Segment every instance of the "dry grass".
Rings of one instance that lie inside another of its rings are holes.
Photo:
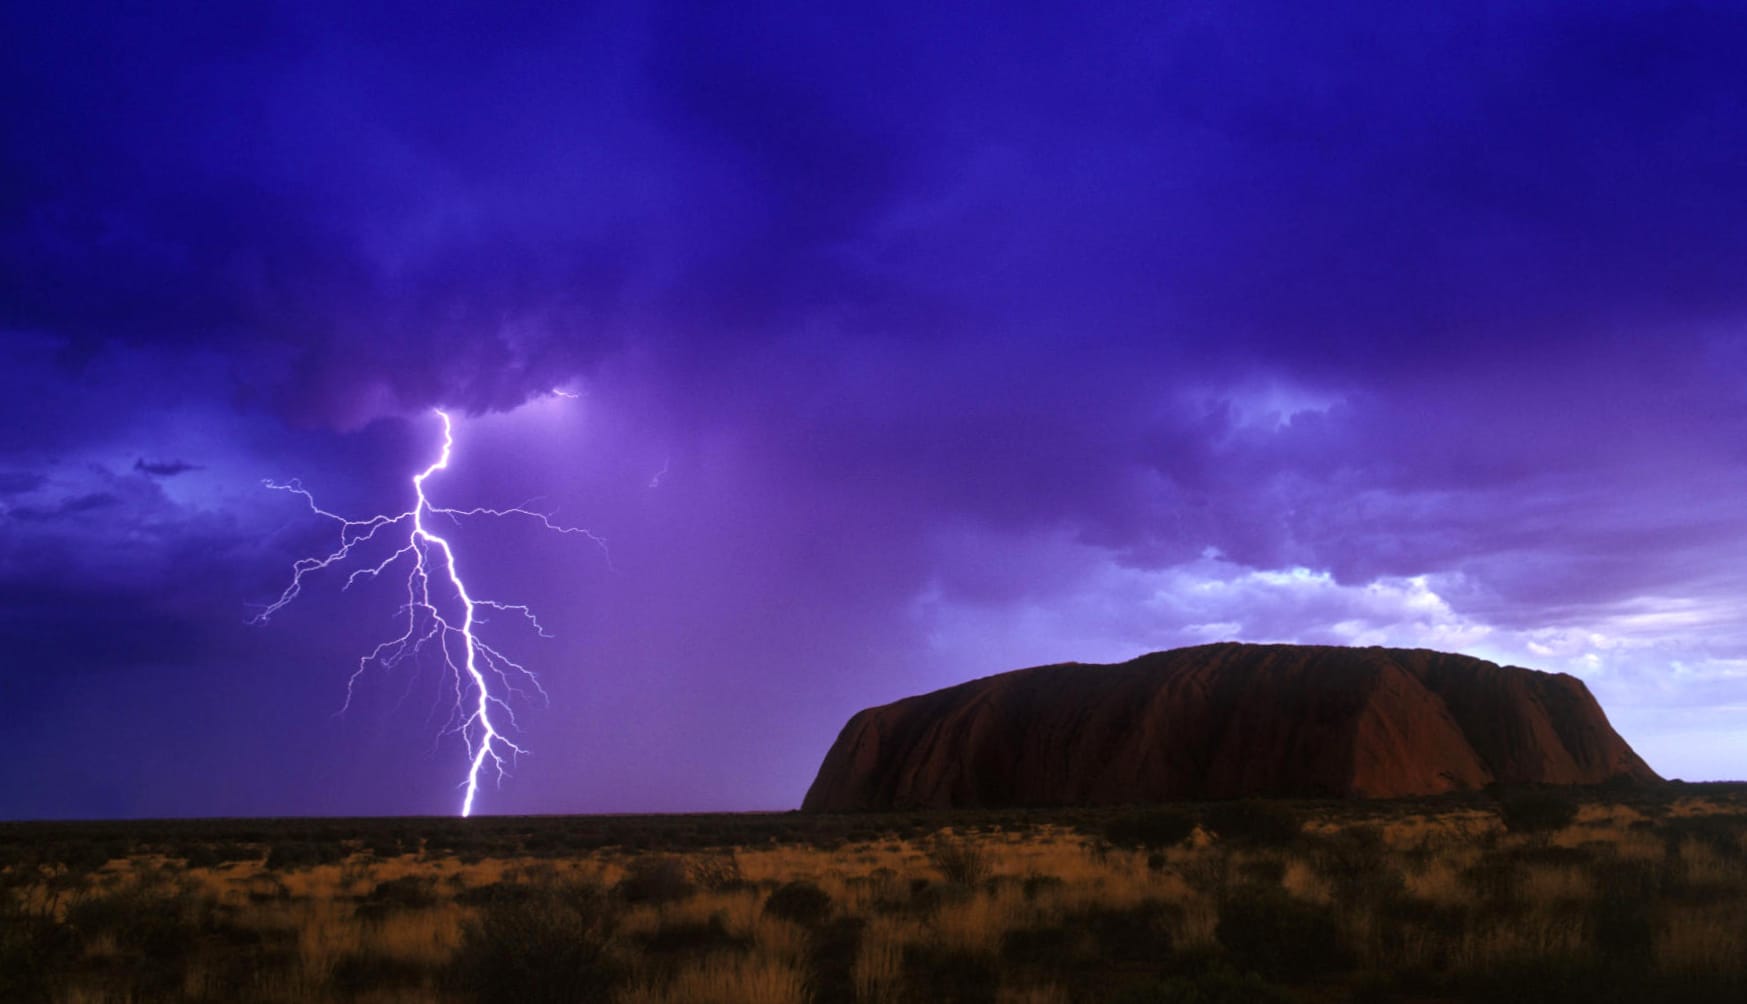
[[[1065,989],[1052,983],[1035,986],[1002,986],[996,996],[996,1004],[1066,1004],[1072,999]]]
[[[1496,813],[1474,810],[1459,810],[1448,812],[1415,815],[1402,819],[1392,820],[1383,825],[1380,832],[1385,845],[1392,850],[1403,851],[1426,847],[1453,844],[1472,844],[1488,836],[1502,831],[1502,825]]]
[[[933,917],[932,934],[938,944],[950,950],[968,955],[993,957],[999,949],[1002,936],[1007,932],[1026,925],[1035,918],[1037,911],[1026,901],[1018,888],[1003,884],[993,891],[940,906]]]
[[[1581,866],[1569,865],[1531,865],[1524,868],[1519,879],[1519,895],[1529,902],[1554,907],[1585,902],[1593,897],[1594,884],[1589,872]]]
[[[1472,886],[1464,877],[1464,873],[1478,861],[1479,854],[1451,853],[1432,858],[1404,870],[1403,880],[1406,893],[1418,900],[1444,908],[1462,908],[1474,905],[1477,897]]]
[[[444,964],[461,944],[466,911],[452,903],[436,907],[389,915],[381,920],[364,924],[356,942],[357,952],[408,964],[436,968]]]
[[[1374,983],[1408,972],[1459,1000],[1468,981],[1518,969],[1593,967],[1640,946],[1648,976],[1688,979],[1682,986],[1747,986],[1747,815],[1695,799],[1650,816],[1630,806],[1589,805],[1562,831],[1533,837],[1502,832],[1496,814],[1472,810],[1417,812],[1362,825],[1314,819],[1299,838],[1269,846],[1226,847],[1202,830],[1179,846],[1149,850],[1113,848],[1094,834],[1062,826],[847,841],[827,849],[796,845],[723,848],[678,856],[688,881],[671,894],[635,901],[615,891],[637,865],[638,854],[611,847],[563,857],[368,856],[269,872],[257,860],[186,869],[159,854],[114,860],[83,875],[12,881],[2,889],[16,913],[80,927],[76,961],[62,969],[47,999],[60,1002],[162,999],[296,1001],[467,1000],[448,973],[478,946],[501,891],[536,890],[600,942],[599,964],[614,970],[611,998],[621,1004],[803,1002],[829,985],[870,1004],[934,999],[949,979],[969,979],[1002,1004],[1050,1004],[1105,999],[1119,975],[1159,980],[1170,958],[1228,958],[1241,970],[1247,945],[1274,936],[1221,925],[1236,889],[1269,892],[1347,949],[1335,973],[1369,974]],[[134,931],[161,901],[163,914],[201,931],[154,992],[131,973],[151,960]],[[830,898],[822,914],[803,918],[766,909],[775,888],[808,882]],[[1285,969],[1266,974],[1284,985],[1327,986],[1329,975]],[[240,982],[227,945],[252,946],[260,961]],[[1099,938],[1142,942],[1113,957]],[[1648,873],[1647,893],[1620,885]]]
[[[617,1004],[803,1004],[806,1000],[806,982],[804,970],[791,963],[766,957],[741,958],[713,955],[682,968],[667,981],[635,984],[616,996]]]
[[[1661,968],[1676,972],[1714,972],[1740,966],[1744,939],[1747,935],[1747,900],[1706,907],[1693,908],[1672,913],[1657,933],[1655,948],[1656,961]]]
[[[894,1004],[902,999],[902,961],[904,945],[915,935],[903,922],[875,916],[865,930],[852,971],[852,979],[857,1001],[867,1004]]]
[[[786,964],[797,963],[805,958],[808,943],[806,930],[798,925],[775,917],[761,916],[755,924],[752,932],[755,945],[759,954]]]
[[[1307,861],[1299,858],[1293,858],[1285,862],[1281,882],[1284,889],[1293,896],[1307,901],[1326,905],[1333,901],[1333,885]]]

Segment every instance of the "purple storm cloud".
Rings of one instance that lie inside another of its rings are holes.
[[[441,495],[492,508],[528,507],[612,541],[613,562],[509,522],[455,528],[470,591],[532,604],[550,635],[509,654],[538,670],[551,703],[519,711],[524,758],[488,812],[793,808],[845,717],[860,707],[1004,669],[1228,639],[1426,646],[1582,676],[1650,765],[1669,777],[1729,777],[1747,754],[1747,214],[1739,168],[1747,159],[1747,14],[1731,5],[1634,2],[1597,6],[1111,5],[1050,15],[887,4],[846,13],[813,5],[385,6],[322,3],[114,12],[109,4],[10,5],[0,24],[0,648],[0,690],[28,758],[0,762],[0,817],[449,813],[464,752],[444,731],[443,675],[409,666],[364,676],[339,717],[357,657],[397,631],[395,583],[309,589],[265,630],[245,623],[327,530],[262,480],[302,479],[329,510],[351,519],[412,506],[411,480],[443,447],[429,409],[453,413],[457,444]]]

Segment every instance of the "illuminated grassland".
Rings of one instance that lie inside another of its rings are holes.
[[[1429,803],[1229,803],[1129,811],[813,817],[794,815],[438,820],[223,821],[137,824],[17,824],[1,827],[0,1001],[606,1001],[623,1002],[1133,1002],[1747,999],[1747,790],[1692,786],[1627,796],[1534,793]]]

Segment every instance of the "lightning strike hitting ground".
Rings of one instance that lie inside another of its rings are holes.
[[[523,507],[458,509],[433,505],[426,494],[426,480],[449,465],[454,445],[453,424],[447,412],[435,410],[443,425],[443,445],[438,459],[411,479],[416,502],[408,511],[353,521],[321,508],[300,482],[262,482],[269,488],[302,496],[312,512],[339,525],[338,547],[324,556],[303,558],[294,563],[292,579],[279,598],[262,609],[250,622],[263,624],[300,594],[305,576],[346,564],[355,558],[354,552],[393,527],[406,534],[403,545],[394,537],[395,550],[377,563],[353,569],[342,588],[348,588],[361,577],[376,578],[406,558],[409,562],[406,603],[399,610],[406,615],[406,630],[366,654],[348,679],[345,709],[349,707],[357,679],[375,662],[387,669],[418,653],[433,640],[454,681],[455,703],[447,732],[459,733],[467,749],[468,765],[461,816],[472,815],[481,772],[489,761],[500,784],[514,760],[527,751],[503,734],[501,722],[517,726],[510,697],[527,698],[519,683],[530,685],[543,701],[547,696],[534,673],[479,638],[480,608],[518,614],[542,637],[549,637],[526,604],[508,604],[472,596],[462,579],[452,544],[432,530],[427,519],[441,515],[458,524],[463,517],[525,517],[556,533],[583,535],[605,551],[605,542],[584,529],[554,524],[548,515]],[[437,603],[440,598],[459,610],[446,615]],[[437,598],[432,595],[432,575],[439,577]]]

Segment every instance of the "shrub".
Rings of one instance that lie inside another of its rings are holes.
[[[113,938],[120,956],[125,959],[131,980],[130,993],[147,998],[162,996],[180,984],[185,963],[193,952],[201,931],[187,916],[192,900],[181,890],[131,889],[107,895],[78,899],[67,908],[66,923],[85,942],[101,934]]]
[[[1735,859],[1747,854],[1747,844],[1742,843],[1747,831],[1747,816],[1721,814],[1670,819],[1664,824],[1668,841],[1677,846],[1681,840],[1689,840],[1706,847],[1727,859]]]
[[[808,926],[816,924],[828,917],[831,906],[831,896],[812,882],[799,880],[786,883],[773,891],[763,907],[766,914]]]
[[[1223,841],[1261,846],[1281,846],[1291,842],[1300,835],[1301,827],[1297,819],[1283,807],[1262,801],[1246,800],[1215,804],[1207,809],[1204,821],[1206,827]]]
[[[1462,943],[1462,935],[1477,918],[1468,908],[1429,902],[1406,895],[1399,895],[1376,904],[1371,935],[1376,956],[1394,963],[1399,970],[1420,976],[1444,970],[1449,964],[1451,950]]]
[[[186,893],[141,889],[129,889],[107,895],[86,897],[73,901],[66,910],[66,923],[85,940],[100,935],[111,935],[121,948],[155,956],[185,953],[189,939],[182,920],[191,903]]]
[[[1027,876],[1023,881],[1021,887],[1024,898],[1028,901],[1033,901],[1047,891],[1059,890],[1065,885],[1064,880],[1054,875],[1035,874]]]
[[[658,904],[686,899],[695,891],[688,878],[684,861],[678,858],[662,855],[642,856],[632,861],[627,870],[627,876],[617,886],[618,893],[626,902]]]
[[[365,902],[392,908],[407,909],[423,908],[435,905],[439,901],[433,878],[421,875],[408,875],[379,883],[365,898]]]
[[[1596,860],[1596,853],[1588,847],[1563,847],[1555,845],[1532,844],[1502,851],[1501,858],[1526,865],[1538,865],[1579,868],[1584,867]]]
[[[72,872],[84,872],[97,870],[110,860],[128,856],[128,848],[124,842],[88,840],[71,842],[62,845],[54,855],[64,865]]]
[[[727,931],[722,914],[716,914],[704,921],[683,921],[664,923],[654,931],[641,937],[640,941],[646,951],[659,954],[700,956],[711,951],[737,951],[747,947],[747,940],[735,937]]]
[[[979,895],[976,891],[966,886],[954,884],[930,884],[914,890],[907,905],[910,913],[919,916],[928,916],[937,912],[946,905],[967,902]]]
[[[184,849],[183,858],[184,866],[189,869],[208,869],[217,867],[225,861],[216,847],[209,844],[193,844]]]
[[[330,986],[348,996],[380,992],[397,988],[415,988],[420,986],[426,974],[424,964],[383,954],[349,952],[336,959],[329,977]]]
[[[1391,865],[1384,849],[1380,830],[1370,826],[1355,826],[1317,840],[1312,846],[1310,857],[1316,871],[1330,881],[1337,899],[1347,904],[1388,899],[1399,893],[1404,884],[1401,876]]]
[[[738,861],[734,854],[730,852],[710,855],[699,855],[691,859],[689,875],[692,881],[705,889],[716,891],[742,887],[744,883]]]
[[[297,842],[281,842],[273,844],[268,853],[265,863],[265,868],[270,871],[282,871],[308,867],[322,863],[322,855],[316,846],[306,841]]]
[[[1172,944],[1170,928],[1175,912],[1170,905],[1158,900],[1146,900],[1128,908],[1094,908],[1081,915],[1069,919],[1069,925],[1083,929],[1090,935],[1104,960],[1117,965],[1160,963],[1170,955]]]
[[[545,890],[530,899],[495,901],[484,908],[479,919],[464,926],[462,941],[448,968],[448,981],[455,990],[482,1004],[555,1004],[608,1001],[623,973],[611,952],[611,917],[599,897],[581,886],[558,890]]]
[[[1653,862],[1620,860],[1598,864],[1592,869],[1599,895],[1590,905],[1586,919],[1590,941],[1600,960],[1606,964],[1628,968],[1648,968],[1654,947],[1656,901],[1662,888],[1663,875]]]
[[[1599,957],[1607,963],[1633,969],[1645,969],[1651,964],[1655,936],[1654,903],[1652,898],[1633,894],[1629,891],[1608,890],[1595,900],[1589,908],[1588,931],[1592,945]]]
[[[416,838],[410,841],[410,845],[403,842],[399,836],[391,833],[375,833],[366,837],[363,842],[363,849],[369,852],[374,857],[383,859],[396,857],[416,848]]]
[[[1225,965],[1214,965],[1195,975],[1178,976],[1154,982],[1131,985],[1114,998],[1114,1004],[1288,1004],[1295,999],[1281,988],[1270,984],[1256,973],[1239,973]]]
[[[1000,956],[1005,965],[1014,967],[1028,965],[1050,970],[1066,969],[1074,957],[1075,935],[1064,925],[1049,926],[1016,928],[1005,932],[1002,937]]]
[[[812,999],[819,1001],[853,1001],[855,997],[854,969],[862,944],[866,922],[860,917],[841,917],[815,927],[811,932],[807,957],[810,974],[808,982],[812,991]]]
[[[947,1004],[995,1004],[999,976],[991,960],[973,954],[946,950],[930,945],[907,945],[903,951],[904,983],[909,993],[909,999]]]
[[[1340,937],[1338,916],[1331,909],[1295,899],[1278,889],[1251,886],[1238,889],[1222,903],[1215,938],[1240,968],[1255,971],[1271,979],[1300,980],[1339,971],[1347,966],[1348,952]]]
[[[452,897],[455,903],[465,906],[485,906],[513,902],[523,902],[540,897],[546,893],[537,887],[523,883],[509,882],[496,882],[481,886],[463,890]]]
[[[1243,859],[1239,861],[1236,869],[1245,880],[1260,884],[1280,884],[1284,878],[1287,863],[1281,856],[1273,855]]]
[[[1500,856],[1488,856],[1463,871],[1461,876],[1464,883],[1494,909],[1515,903],[1520,879],[1520,870],[1514,861]]]
[[[988,866],[981,849],[969,840],[941,837],[932,842],[927,849],[929,859],[940,870],[947,881],[966,886],[978,885],[987,873]]]
[[[436,891],[434,879],[428,876],[408,875],[380,883],[363,897],[355,913],[361,919],[370,921],[379,920],[395,912],[423,909],[436,905],[440,899]]]
[[[1110,821],[1104,828],[1104,836],[1111,843],[1120,847],[1139,848],[1163,848],[1177,845],[1188,839],[1194,832],[1197,824],[1194,816],[1182,810],[1165,808],[1151,808],[1136,811]]]
[[[1504,1004],[1568,1004],[1574,1000],[1590,1004],[1638,1004],[1645,1001],[1677,1001],[1681,1004],[1696,1004],[1709,998],[1689,993],[1692,988],[1682,987],[1678,993],[1652,970],[1639,971],[1602,964],[1594,960],[1564,957],[1502,960],[1461,980],[1463,1000]],[[1740,997],[1729,997],[1731,1004]]]
[[[1566,794],[1552,791],[1530,791],[1506,796],[1500,802],[1500,815],[1507,832],[1524,834],[1542,834],[1555,832],[1568,826],[1577,817],[1578,803]]]
[[[70,928],[47,917],[7,909],[0,911],[0,1000],[14,1001],[51,1000],[50,986],[54,977],[78,958],[78,943]]]

